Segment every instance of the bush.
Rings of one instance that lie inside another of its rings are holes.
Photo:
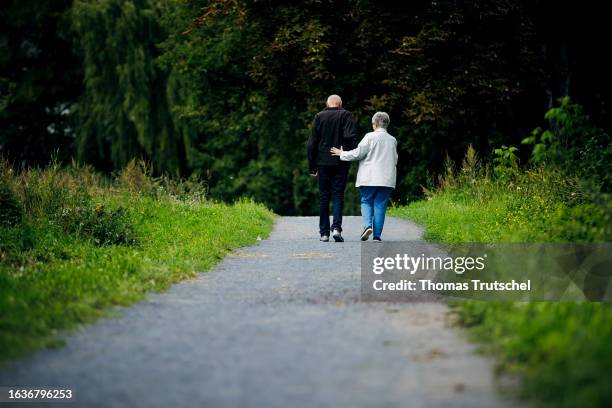
[[[103,179],[93,173],[91,168],[75,165],[65,169],[54,163],[44,169],[28,169],[20,173],[14,172],[6,162],[2,160],[0,167],[3,176],[0,182],[0,225],[7,227],[14,227],[26,217],[29,223],[50,221],[60,226],[65,232],[73,234],[81,238],[90,239],[97,245],[132,245],[137,241],[132,221],[126,209],[118,205],[110,206],[104,203],[107,199],[103,193],[105,188]]]
[[[519,160],[515,153],[519,150],[513,146],[508,147],[503,145],[501,148],[494,149],[495,156],[493,160],[494,166],[493,170],[496,177],[501,180],[510,180],[518,174],[518,164]],[[468,156],[469,152],[465,155]]]
[[[118,245],[125,244],[130,245],[135,244],[137,240],[132,222],[125,208],[121,207],[115,208],[106,208],[104,204],[98,203],[94,205],[90,199],[84,199],[80,204],[72,207],[65,207],[54,217],[67,233],[74,233],[81,237],[87,238],[91,238],[96,245]]]
[[[560,106],[549,110],[544,117],[550,123],[547,129],[536,128],[530,136],[524,139],[521,143],[533,146],[530,162],[535,163],[543,163],[551,165],[569,175],[574,175],[583,178],[598,178],[603,191],[609,192],[612,185],[612,138],[603,130],[593,125],[589,117],[578,104],[572,103],[568,96],[560,100]]]

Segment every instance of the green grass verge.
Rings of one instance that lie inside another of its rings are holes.
[[[539,405],[559,407],[600,407],[612,405],[612,308],[610,304],[542,303],[492,303],[466,301],[454,305],[463,324],[469,327],[474,339],[482,343],[484,349],[497,355],[500,371],[519,375],[521,379],[520,396],[531,399]],[[507,183],[494,183],[482,178],[470,187],[450,188],[436,192],[426,200],[389,210],[391,215],[410,219],[425,226],[427,239],[439,242],[478,242],[589,241],[610,239],[609,202],[599,205],[585,203],[569,206],[546,191],[546,186],[529,180]]]
[[[88,236],[82,231],[87,219],[77,207],[64,206],[60,213],[72,219],[78,213],[77,233],[60,217],[53,217],[30,208],[18,224],[0,226],[0,361],[12,359],[37,348],[60,344],[57,334],[80,323],[89,322],[104,315],[110,306],[130,304],[141,299],[147,292],[163,290],[173,283],[209,269],[222,258],[230,249],[254,243],[258,236],[266,237],[271,230],[273,214],[263,206],[250,202],[241,202],[231,205],[198,200],[180,200],[170,194],[152,195],[94,185],[91,199],[95,206],[91,211],[95,220]],[[129,244],[102,244],[97,237],[118,237],[128,228]],[[26,176],[29,181],[54,178],[45,172]],[[39,207],[49,207],[50,199],[36,201]],[[46,187],[37,190],[37,198],[43,196],[50,191]],[[29,196],[22,191],[16,196],[27,201]],[[70,201],[71,194],[64,194],[61,201],[65,203]],[[123,210],[113,212],[111,208]]]

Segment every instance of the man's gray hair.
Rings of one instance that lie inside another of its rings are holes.
[[[327,99],[327,106],[338,107],[342,106],[342,100],[339,95],[333,94],[334,95],[330,95]]]
[[[381,127],[385,129],[387,129],[390,123],[390,119],[389,115],[385,112],[377,112],[373,115],[372,120],[372,124],[376,126],[377,127]]]

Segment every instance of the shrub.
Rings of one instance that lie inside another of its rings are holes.
[[[103,180],[88,167],[75,164],[67,168],[62,168],[55,163],[44,169],[28,169],[18,173],[14,172],[6,161],[0,161],[0,211],[0,226],[13,227],[25,218],[30,222],[51,222],[60,226],[64,231],[86,239],[92,239],[96,245],[131,245],[137,242],[132,221],[127,211],[120,206],[108,206],[105,202]]]
[[[55,218],[66,232],[73,233],[85,238],[90,238],[98,245],[119,245],[124,244],[131,245],[136,243],[137,241],[133,225],[128,213],[123,207],[113,208],[106,208],[103,204],[99,203],[95,204],[89,198],[83,200],[79,205],[64,207],[61,211]]]
[[[518,165],[519,161],[518,157],[515,153],[519,150],[513,146],[503,146],[500,148],[494,149],[494,153],[495,157],[493,158],[494,168],[494,173],[497,178],[503,180],[509,180],[514,178],[519,173],[519,169]],[[469,150],[467,156],[469,156]]]
[[[536,128],[529,137],[523,139],[522,144],[533,146],[530,162],[535,163],[543,163],[551,165],[569,175],[574,175],[584,178],[597,178],[600,182],[603,191],[609,191],[612,186],[612,139],[604,130],[593,125],[589,117],[579,105],[572,103],[568,96],[560,100],[560,106],[549,110],[544,117],[550,123],[547,129]]]

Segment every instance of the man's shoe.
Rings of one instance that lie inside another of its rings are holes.
[[[344,242],[344,240],[341,234],[340,230],[336,229],[334,229],[332,235],[335,241],[338,242]]]
[[[374,236],[373,241],[378,242],[382,242],[381,238],[379,237],[375,237]]]
[[[329,242],[329,236],[327,235],[323,235],[320,237],[320,241],[323,242]]]
[[[361,235],[361,241],[367,241],[370,236],[372,233],[373,232],[372,227],[365,227]]]

